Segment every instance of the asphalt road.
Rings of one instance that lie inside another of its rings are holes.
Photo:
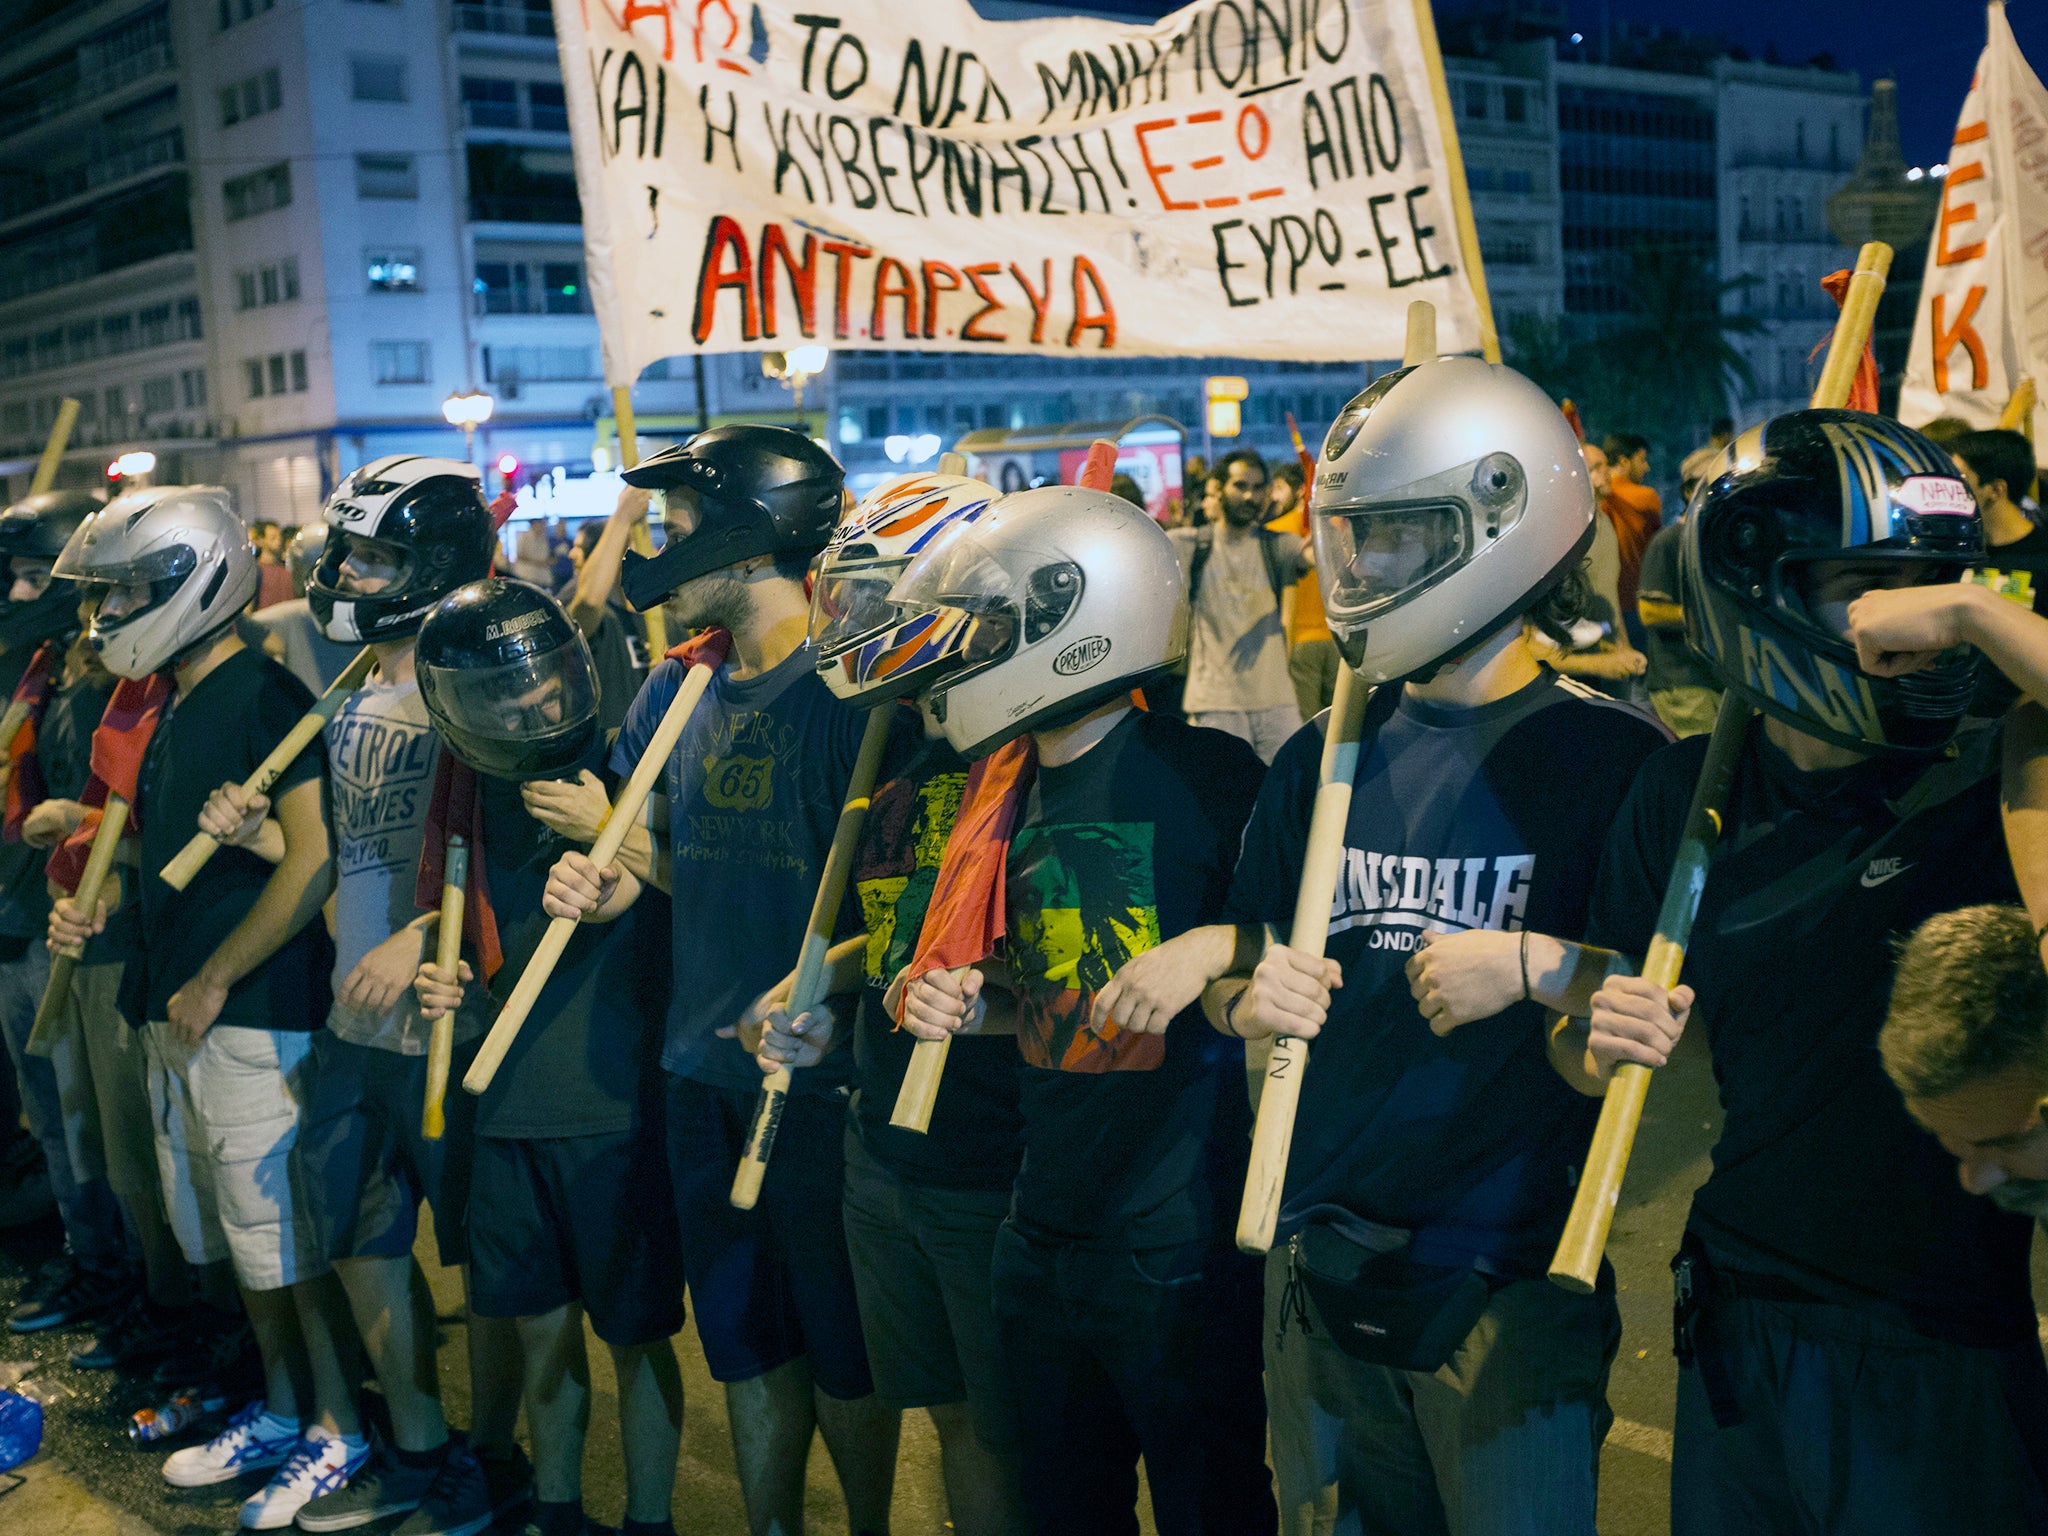
[[[1609,1389],[1617,1421],[1603,1454],[1600,1528],[1609,1536],[1665,1536],[1674,1366],[1670,1352],[1668,1263],[1692,1192],[1703,1178],[1719,1115],[1703,1048],[1692,1040],[1654,1084],[1609,1248],[1619,1279],[1624,1335]],[[0,1336],[0,1361],[46,1361],[32,1381],[53,1393],[44,1453],[23,1469],[27,1480],[0,1496],[0,1532],[63,1532],[67,1536],[191,1536],[235,1530],[240,1490],[170,1491],[157,1473],[161,1450],[132,1448],[122,1426],[147,1395],[112,1379],[73,1372],[61,1361],[76,1336]],[[693,1331],[678,1338],[689,1402],[675,1500],[677,1530],[685,1536],[745,1536],[721,1390],[710,1381]],[[947,1529],[934,1437],[922,1413],[906,1415],[893,1526],[896,1536],[938,1536]],[[606,1352],[591,1340],[594,1406],[586,1468],[586,1508],[594,1518],[614,1524],[622,1515],[623,1487],[616,1452],[616,1400]],[[442,1373],[452,1419],[467,1421],[466,1340],[457,1275],[433,1262],[430,1237],[421,1247],[443,1320]],[[46,1227],[0,1233],[0,1304],[18,1289],[27,1265],[51,1250],[54,1230]],[[844,1511],[821,1443],[811,1455],[808,1527],[819,1534],[845,1531]],[[2048,1297],[2048,1263],[2036,1246],[2036,1296]]]

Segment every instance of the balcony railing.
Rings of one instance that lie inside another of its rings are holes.
[[[514,0],[461,0],[454,7],[457,31],[547,39],[554,36],[551,12],[545,4],[518,3]]]
[[[96,101],[135,81],[169,70],[174,60],[169,43],[158,43],[132,53],[95,71],[75,77],[69,85],[47,90],[32,86],[16,87],[0,107],[0,139],[70,111],[78,105]]]
[[[572,196],[563,197],[477,193],[470,197],[470,218],[475,222],[581,224],[581,212],[579,200]]]
[[[173,128],[148,138],[95,152],[85,161],[45,172],[38,180],[0,182],[0,221],[9,221],[71,198],[92,189],[131,177],[160,166],[177,164],[183,161],[182,130]]]

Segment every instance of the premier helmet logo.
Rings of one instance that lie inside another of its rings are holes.
[[[1053,669],[1057,675],[1071,676],[1090,670],[1107,657],[1111,649],[1111,642],[1106,636],[1089,636],[1078,640],[1061,652],[1054,660]]]

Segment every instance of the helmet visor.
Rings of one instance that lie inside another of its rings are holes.
[[[1447,578],[1518,521],[1527,505],[1527,483],[1518,461],[1506,453],[1495,453],[1415,483],[1349,503],[1314,508],[1312,535],[1325,606],[1332,621],[1354,626],[1399,605]]]
[[[175,583],[190,575],[197,567],[197,555],[190,545],[178,544],[152,550],[132,560],[117,562],[102,562],[91,559],[89,545],[81,550],[67,549],[54,568],[53,575],[115,586],[154,586],[161,582]]]
[[[1014,542],[991,551],[974,538],[950,537],[911,564],[890,594],[891,601],[908,612],[956,611],[975,621],[961,629],[956,644],[964,663],[977,668],[1003,660],[1021,644],[1034,644],[1053,633],[1079,600],[1085,581],[1080,567],[1060,551]]]
[[[423,667],[424,680],[436,711],[452,729],[482,740],[517,742],[556,735],[596,716],[597,702],[596,682],[584,647],[562,646],[554,650],[498,666],[471,668]]]
[[[896,623],[904,613],[889,597],[908,559],[840,558],[830,559],[814,584],[809,637],[823,657],[832,657]]]

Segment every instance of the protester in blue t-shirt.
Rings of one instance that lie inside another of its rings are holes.
[[[843,1056],[796,1075],[757,1207],[736,1211],[728,1198],[762,1077],[736,1032],[749,1004],[789,971],[802,941],[865,719],[834,699],[818,676],[807,643],[806,565],[828,539],[841,508],[841,470],[809,440],[782,427],[717,428],[628,472],[629,481],[655,490],[669,538],[660,556],[628,559],[622,585],[643,610],[666,598],[671,634],[709,626],[730,631],[731,647],[664,770],[667,838],[633,837],[618,863],[600,871],[585,854],[566,853],[550,875],[545,901],[549,914],[609,922],[629,910],[648,883],[672,892],[674,985],[663,1046],[669,1155],[687,1279],[710,1372],[725,1385],[743,1491],[753,1528],[801,1529],[805,1464],[813,1424],[824,1433],[856,1531],[886,1530],[900,1414],[874,1397],[843,1230],[841,1201],[848,1065]],[[635,768],[688,671],[683,660],[658,664],[626,717],[611,763],[623,777]],[[841,931],[859,931],[858,905],[848,903]]]

